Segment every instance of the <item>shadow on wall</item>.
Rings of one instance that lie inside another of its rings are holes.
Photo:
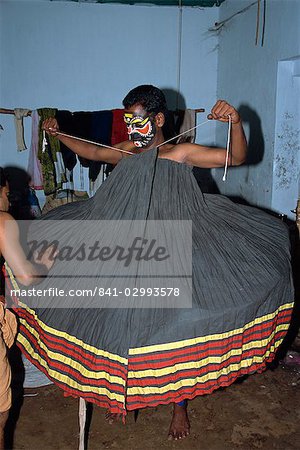
[[[182,94],[171,88],[161,88],[161,89],[165,95],[168,107],[171,111],[175,111],[177,109],[184,109],[188,108],[188,107],[184,98]]]
[[[29,189],[30,177],[26,171],[17,167],[11,166],[7,166],[5,170],[8,176],[9,184],[9,188],[11,196],[10,203],[10,208],[9,213],[17,220],[27,220],[32,219],[31,208],[29,201]]]
[[[213,178],[210,169],[207,169],[195,167],[193,169],[193,173],[200,188],[203,193],[219,193],[218,187]],[[166,98],[168,107],[170,111],[176,111],[176,109],[184,110],[189,108],[183,96],[175,90],[170,88],[162,88]],[[177,134],[176,130],[180,129],[181,123],[177,122],[175,127],[174,114],[169,112],[166,119],[166,124],[163,129],[164,136],[166,140],[173,136]]]
[[[261,121],[257,113],[247,105],[241,105],[238,110],[239,113],[242,118],[243,122],[249,124],[248,152],[246,162],[244,163],[246,166],[255,165],[262,161],[264,156],[265,146],[263,134],[261,125]],[[249,170],[246,177],[246,183],[248,180]]]
[[[261,122],[260,118],[256,112],[247,105],[242,105],[237,109],[240,115],[244,124],[247,123],[249,127],[248,150],[246,161],[244,163],[245,169],[244,182],[248,183],[250,175],[250,166],[256,165],[260,163],[263,159],[264,154],[265,150],[265,146]],[[241,197],[237,196],[233,196],[227,195],[233,202],[237,203],[251,206],[251,204]],[[272,213],[269,209],[267,212]]]
[[[248,182],[250,174],[250,166],[260,163],[263,159],[265,149],[265,145],[263,135],[260,118],[256,112],[247,105],[242,104],[239,108],[238,111],[244,123],[248,123],[249,127],[248,152],[246,162],[243,164],[246,166],[245,183]],[[211,193],[216,194],[220,193],[217,185],[211,173],[211,169],[205,169],[194,167],[193,172],[199,186],[203,193]],[[188,107],[183,96],[175,90],[170,88],[162,88],[166,98],[169,110],[174,111],[177,109],[187,109]],[[169,112],[166,118],[166,123],[163,129],[165,140],[175,135],[178,124],[175,127],[174,115]],[[235,201],[247,204],[242,198],[231,198]]]
[[[183,96],[179,93],[173,89],[169,88],[161,88],[166,98],[168,109],[165,119],[165,123],[163,127],[163,132],[165,140],[167,140],[171,138],[177,134],[178,124],[176,124],[177,118],[176,114],[174,112],[178,109],[184,110],[187,108],[185,100]]]

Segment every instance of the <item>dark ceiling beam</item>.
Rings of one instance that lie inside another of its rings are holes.
[[[159,6],[179,6],[180,3],[179,0],[144,0],[140,1],[130,0],[68,0],[72,1],[84,3],[84,2],[89,3],[98,3],[102,4],[111,3],[119,4],[140,5],[145,5],[149,4]],[[181,6],[202,7],[208,7],[219,6],[226,0],[181,0]],[[56,1],[52,0],[50,1]]]

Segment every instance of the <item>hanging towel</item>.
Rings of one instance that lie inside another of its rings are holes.
[[[60,150],[56,152],[56,162],[54,162],[56,177],[56,182],[57,186],[62,186],[62,182],[63,183],[67,182],[67,176],[66,178],[65,168],[61,151]]]
[[[62,110],[58,110],[56,114],[56,118],[59,126],[59,129],[68,134],[74,134],[73,121],[73,116],[70,111]],[[65,167],[68,171],[72,171],[76,165],[77,159],[76,154],[71,150],[64,144],[60,141],[60,148]]]
[[[14,117],[16,133],[17,149],[18,151],[22,151],[27,149],[24,139],[23,116],[24,117],[26,117],[30,111],[29,109],[16,108],[15,107],[14,112],[15,117]]]
[[[112,111],[96,111],[91,113],[91,123],[90,140],[106,145],[111,145],[112,126],[113,116]],[[103,164],[101,161],[90,161],[89,168],[89,179],[93,182],[95,182],[98,176],[100,171]]]
[[[31,136],[31,144],[29,152],[29,156],[27,172],[29,173],[31,179],[30,184],[35,190],[43,190],[43,185],[42,168],[39,160],[37,156],[38,154],[39,132],[39,116],[37,110],[33,110],[31,114],[32,123]]]
[[[37,110],[40,117],[39,128],[39,133],[38,156],[39,160],[41,164],[44,183],[44,189],[45,195],[55,192],[57,188],[62,186],[57,186],[55,164],[53,164],[57,162],[56,152],[60,150],[59,141],[54,137],[50,135],[47,135],[47,139],[48,145],[43,153],[42,147],[43,137],[42,124],[44,120],[51,117],[55,117],[56,113],[56,109],[48,108],[42,108]]]
[[[196,111],[191,109],[188,109],[184,111],[180,111],[178,119],[176,124],[177,128],[179,130],[179,134],[195,126],[196,124]],[[188,133],[178,138],[177,143],[186,143],[184,142],[194,143],[196,135],[196,133],[195,129],[193,130],[192,130]]]
[[[84,139],[89,139],[90,135],[91,125],[91,113],[89,112],[79,111],[80,112],[76,112],[72,113],[72,123],[73,135]],[[89,165],[90,161],[85,158],[77,156],[80,162],[83,167],[89,167]]]
[[[91,167],[89,167],[92,162],[84,158],[77,157],[77,155],[60,141],[60,147],[64,164],[66,171],[67,184],[63,185],[65,189],[84,191],[89,191],[89,178],[88,173]],[[68,134],[91,140],[91,112],[75,112],[75,113],[65,110],[57,110],[56,117],[60,130]],[[79,159],[80,165],[76,164]]]

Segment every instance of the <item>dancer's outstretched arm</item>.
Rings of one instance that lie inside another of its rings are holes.
[[[227,117],[230,115],[232,124],[231,131],[231,152],[229,160],[229,165],[236,166],[240,165],[245,162],[247,153],[247,143],[244,132],[241,119],[235,108],[223,100],[218,100],[212,109],[208,118],[217,120],[223,122],[228,122],[229,118]],[[183,147],[181,151],[184,153],[184,163],[199,167],[210,168],[222,167],[225,165],[226,153],[226,148],[214,148],[193,144],[178,144]]]
[[[43,129],[49,134],[56,137],[71,150],[75,153],[84,158],[91,160],[97,161],[101,161],[112,164],[116,164],[123,158],[123,153],[109,148],[99,146],[78,140],[77,139],[64,136],[58,134],[59,130],[58,121],[54,118],[48,118],[43,123]],[[113,146],[119,149],[127,151],[131,151],[135,148],[132,142],[126,141]]]

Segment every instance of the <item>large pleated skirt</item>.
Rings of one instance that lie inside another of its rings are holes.
[[[71,304],[66,308],[57,307],[57,297],[50,298],[48,307],[31,304],[28,298],[14,296],[20,321],[18,344],[30,360],[69,395],[80,397],[115,412],[126,414],[128,410],[176,402],[212,392],[220,387],[228,386],[242,375],[263,371],[272,360],[288,329],[293,303],[293,288],[291,278],[288,229],[281,221],[255,208],[238,205],[221,195],[203,195],[189,166],[158,157],[157,148],[134,156],[123,159],[91,199],[60,207],[47,214],[38,224],[41,235],[47,221],[68,220],[71,228],[74,221],[136,221],[189,221],[192,225],[192,291],[191,304],[183,307],[134,307],[118,308],[94,307],[82,308]],[[19,288],[10,268],[6,266],[8,291]],[[52,268],[49,275],[38,287],[51,286]],[[95,273],[101,275],[101,267],[96,264]],[[100,231],[95,224],[93,232],[96,237]],[[59,270],[61,261],[52,266]],[[75,278],[81,282],[79,273]]]

